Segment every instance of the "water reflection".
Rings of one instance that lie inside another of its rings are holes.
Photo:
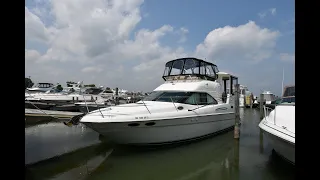
[[[240,140],[233,139],[233,130],[203,140],[194,142],[187,144],[170,147],[167,146],[160,149],[134,148],[113,145],[108,142],[106,137],[106,143],[102,143],[78,150],[73,153],[54,158],[48,161],[44,161],[27,167],[28,174],[27,179],[66,179],[70,180],[77,179],[100,179],[133,180],[158,179],[165,180],[176,179],[174,180],[215,179],[234,179],[245,180],[252,179],[256,180],[273,179],[294,179],[294,166],[284,161],[272,153],[272,149],[267,144],[258,127],[259,120],[259,111],[255,109],[240,109],[240,115],[242,123],[240,127]],[[47,135],[48,139],[52,136]]]
[[[54,122],[52,123],[44,124],[25,128],[25,164],[29,164],[55,156],[65,153],[87,146],[99,143],[98,133],[95,132],[81,124],[77,126],[69,127],[66,126],[62,123]]]
[[[135,179],[139,180],[148,179],[164,179],[168,180],[173,179],[208,179],[215,177],[218,179],[222,179],[226,176],[232,177],[234,174],[231,173],[233,169],[238,168],[237,162],[233,160],[238,158],[236,153],[233,152],[235,144],[233,137],[233,132],[229,130],[229,132],[201,141],[169,148],[150,150],[126,148],[123,147],[114,149],[113,153],[94,171],[86,179]]]
[[[81,148],[75,151],[65,154],[61,156],[57,156],[31,165],[26,165],[26,179],[35,179],[33,180],[42,179],[77,179],[81,177],[84,177],[98,166],[112,151],[112,144],[106,143],[100,143],[100,144],[89,146],[90,147]]]

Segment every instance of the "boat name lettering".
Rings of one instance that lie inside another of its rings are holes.
[[[148,119],[148,117],[144,116],[146,117],[135,117],[135,119]]]

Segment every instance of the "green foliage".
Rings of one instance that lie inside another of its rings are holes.
[[[89,85],[84,85],[84,87],[96,87],[95,84],[87,84]]]
[[[67,86],[68,87],[72,87],[71,83],[72,84],[76,84],[76,83],[72,81],[68,81],[66,82]]]
[[[60,84],[55,88],[59,91],[62,91],[63,89],[63,88]]]
[[[30,78],[25,78],[25,89],[28,88],[32,87],[34,84]]]

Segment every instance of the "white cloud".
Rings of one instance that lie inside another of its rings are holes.
[[[181,35],[181,36],[178,42],[181,43],[183,43],[187,41],[187,37],[186,36],[189,32],[189,30],[183,27],[181,27],[179,31],[179,32]]]
[[[28,62],[33,61],[37,61],[41,55],[40,54],[38,51],[34,50],[32,50],[26,49],[25,52],[25,61]]]
[[[276,8],[271,8],[269,9],[268,9],[258,13],[258,16],[262,19],[266,17],[269,13],[273,16],[277,15],[276,14]]]
[[[273,54],[274,48],[276,44],[276,40],[279,35],[279,32],[270,30],[265,28],[261,28],[252,21],[250,21],[243,25],[236,27],[226,26],[222,28],[215,29],[208,34],[203,43],[199,44],[196,49],[196,55],[199,57],[212,59],[235,60],[234,57],[238,60],[244,60],[253,61],[257,62],[269,58]]]
[[[276,15],[276,8],[272,8],[268,10],[270,11],[272,15]]]
[[[31,12],[29,10],[26,6],[25,9],[25,34],[26,40],[43,42],[47,42],[49,39],[49,33],[48,31],[38,16],[37,16]]]
[[[96,72],[100,72],[104,70],[100,67],[86,67],[84,68],[80,71],[87,73]]]
[[[280,59],[281,61],[290,62],[295,62],[295,54],[283,53],[280,54]]]
[[[138,23],[142,20],[140,10],[143,0],[90,0],[51,0],[46,5],[46,10],[36,14],[25,7],[26,19],[26,41],[32,41],[36,40],[45,43],[48,49],[43,53],[34,47],[26,47],[25,61],[29,63],[26,67],[26,73],[38,81],[50,81],[63,83],[69,80],[77,81],[82,80],[86,83],[104,84],[110,87],[119,87],[134,90],[141,90],[150,91],[162,82],[161,78],[165,61],[186,56],[192,56],[223,61],[232,61],[257,62],[267,59],[272,55],[279,32],[260,27],[251,21],[245,24],[233,27],[227,26],[212,30],[203,41],[193,50],[187,51],[181,46],[174,48],[160,42],[161,38],[169,34],[176,36],[183,42],[187,39],[188,30],[184,27],[174,27],[170,25],[163,25],[156,29],[135,29]],[[52,23],[44,23],[45,19],[53,19]]]

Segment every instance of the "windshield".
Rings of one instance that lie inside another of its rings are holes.
[[[154,101],[171,102],[181,103],[183,102],[190,97],[192,93],[188,92],[170,92],[158,91],[154,91],[143,99],[143,101]]]
[[[282,98],[282,99],[281,103],[295,103],[295,97],[290,97],[286,98]]]
[[[203,105],[214,104],[218,104],[218,103],[213,97],[208,94],[204,92],[186,92],[158,91],[154,91],[149,95],[144,98],[143,101],[155,101],[168,102],[181,103],[195,105]]]
[[[267,101],[271,101],[275,100],[275,98],[273,94],[264,94],[264,99]]]
[[[89,88],[91,89],[86,89],[84,93],[87,94],[91,94],[96,95],[102,92],[104,90],[95,88]]]
[[[291,87],[288,87],[286,88],[284,93],[283,96],[284,97],[291,96],[295,96],[295,86]]]

